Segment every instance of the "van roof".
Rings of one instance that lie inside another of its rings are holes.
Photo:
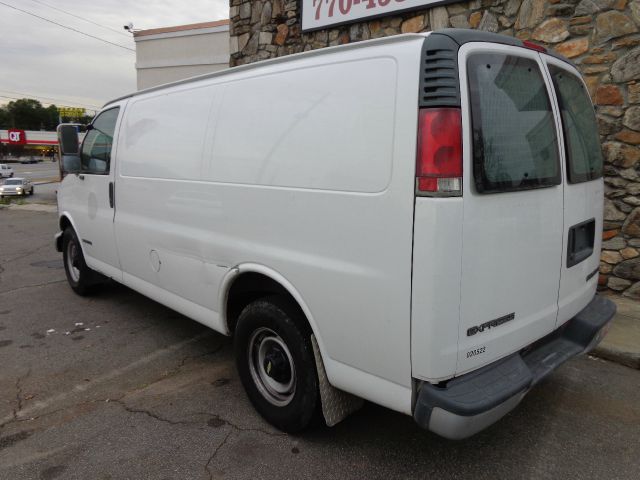
[[[116,98],[104,104],[103,108],[115,102],[147,93],[175,86],[193,82],[209,78],[214,78],[232,74],[243,71],[259,68],[263,66],[289,62],[302,57],[308,57],[319,56],[334,52],[337,50],[353,50],[366,47],[374,43],[378,44],[385,43],[399,43],[420,37],[424,37],[433,32],[425,32],[423,33],[415,33],[403,34],[386,37],[353,43],[329,47],[273,58],[234,67],[227,69],[195,76],[151,87]]]
[[[433,33],[446,35],[460,46],[470,42],[483,42],[496,43],[521,47],[526,47],[522,40],[508,36],[479,30],[448,28],[428,32],[403,34],[341,45],[308,51],[265,60],[210,73],[200,75],[152,87],[113,99],[104,104],[103,108],[115,102],[150,92],[205,79],[219,77],[264,66],[288,62],[298,59],[302,56],[320,56],[340,50],[347,50],[365,48],[373,44],[390,43],[399,43],[420,37],[425,37]],[[552,51],[547,51],[546,53],[572,65],[570,60]]]

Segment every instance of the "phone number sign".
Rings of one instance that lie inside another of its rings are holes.
[[[336,0],[301,0],[303,5],[302,12],[302,30],[305,31],[318,29],[339,24],[354,22],[367,18],[381,16],[422,7],[446,3],[452,3],[452,0]]]

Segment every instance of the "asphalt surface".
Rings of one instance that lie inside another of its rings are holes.
[[[30,164],[11,163],[9,164],[14,171],[14,176],[19,177],[26,178],[32,181],[50,181],[59,179],[59,168],[57,162],[52,162],[49,160],[46,161]]]
[[[298,436],[284,435],[265,423],[250,406],[234,370],[230,340],[122,286],[110,284],[94,297],[79,298],[67,287],[59,254],[52,248],[52,235],[56,228],[55,214],[4,209],[0,211],[0,479],[273,479],[324,478],[356,479],[423,478],[523,479],[592,478],[637,479],[640,468],[640,371],[589,357],[574,359],[533,390],[514,412],[489,429],[466,441],[450,442],[418,428],[409,417],[369,404],[334,428],[318,427]]]

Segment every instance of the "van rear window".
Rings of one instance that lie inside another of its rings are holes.
[[[563,69],[555,66],[549,65],[560,109],[564,133],[567,162],[568,179],[570,183],[576,183],[588,181],[602,177],[603,161],[597,123],[594,110],[583,83],[579,78]]]
[[[497,53],[479,53],[470,56],[467,65],[472,122],[474,177],[477,191],[481,193],[516,191],[557,185],[561,182],[558,146],[551,105],[545,84],[537,62],[531,59]]]

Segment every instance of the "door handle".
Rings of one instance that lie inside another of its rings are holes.
[[[114,184],[113,182],[109,182],[109,202],[110,208],[114,208]]]
[[[570,227],[568,236],[567,255],[567,269],[585,260],[592,255],[594,247],[595,231],[595,219],[591,219]]]
[[[81,180],[84,180],[85,178],[86,177],[82,174],[78,174],[78,178]]]

